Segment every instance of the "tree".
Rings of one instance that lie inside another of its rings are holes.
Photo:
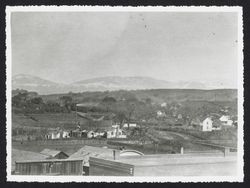
[[[33,98],[29,101],[34,104],[39,105],[43,104],[43,99],[40,97],[37,97]]]
[[[150,98],[146,98],[145,101],[146,104],[150,104],[151,106],[152,103],[152,99]]]
[[[72,102],[73,101],[72,97],[68,96],[64,96],[60,97],[60,102],[63,107],[65,107],[68,112],[71,112],[71,108]]]
[[[128,124],[128,129],[129,127],[129,125],[133,115],[134,115],[135,107],[135,103],[127,101],[119,101],[116,106],[117,106],[117,112],[118,112],[120,121],[120,122],[122,126],[122,123],[126,120]],[[121,121],[122,120],[124,121]]]
[[[124,112],[122,111],[118,111],[115,117],[116,121],[118,121],[118,123],[121,127],[126,119],[126,116]]]
[[[12,97],[12,102],[13,106],[20,107],[24,106],[26,103],[28,99],[28,92],[22,92],[24,93],[20,93]]]
[[[116,103],[117,102],[115,98],[106,96],[107,97],[104,97],[101,103],[104,107],[105,105],[106,111],[111,111],[112,107],[114,107],[114,106]]]

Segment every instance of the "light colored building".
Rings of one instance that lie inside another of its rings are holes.
[[[162,117],[166,117],[166,116],[165,112],[163,112],[159,110],[158,112],[157,110],[157,116],[158,118]]]
[[[137,127],[137,124],[135,123],[129,123],[129,126],[128,123],[124,123],[123,128],[128,128],[128,126],[131,127]]]
[[[51,135],[51,139],[60,139],[61,134],[59,133],[61,132],[52,132]]]
[[[62,134],[62,138],[70,138],[70,135],[68,131],[63,131]]]
[[[212,131],[213,129],[213,122],[211,118],[209,117],[208,117],[202,121],[201,126],[202,127],[201,130],[205,132],[208,131]]]
[[[94,138],[95,134],[95,132],[93,131],[89,131],[87,134],[87,138]]]
[[[180,119],[182,119],[182,114],[178,114],[177,118]]]
[[[220,117],[220,122],[221,120],[222,125],[227,126],[233,126],[233,120],[230,119],[230,116],[226,115],[224,115]]]
[[[191,125],[195,128],[202,131],[206,132],[214,130],[213,129],[213,122],[211,118],[209,117],[205,117],[201,118],[196,118],[191,121]]]
[[[123,130],[119,128],[112,128],[108,130],[107,133],[107,138],[127,138],[127,137]]]
[[[161,102],[161,107],[166,107],[167,105],[166,101],[165,103],[164,101],[162,104]]]

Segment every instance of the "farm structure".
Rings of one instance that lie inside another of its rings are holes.
[[[221,176],[228,175],[235,175],[237,172],[237,158],[235,154],[226,157],[222,154],[208,153],[198,153],[194,154],[167,154],[149,155],[121,157],[114,160],[112,159],[105,159],[98,157],[90,157],[89,162],[89,175],[98,176],[163,176],[206,176],[217,175]]]
[[[233,120],[230,119],[230,116],[224,115],[222,116],[221,116],[219,120],[221,121],[222,125],[227,126],[233,126]]]
[[[213,122],[211,118],[209,117],[207,117],[207,118],[203,120],[201,126],[202,126],[201,130],[204,131],[212,131],[213,127]]]
[[[112,128],[109,128],[105,130],[106,136],[108,138],[126,138],[127,136],[123,129],[119,128],[121,126],[117,125],[113,125]]]
[[[33,160],[43,160],[47,158],[48,156],[43,154],[30,151],[26,151],[17,149],[12,149],[11,154],[12,162],[11,171],[13,172],[15,169],[15,163],[16,161]]]
[[[22,175],[82,175],[83,171],[82,170],[82,160],[78,159],[70,160],[72,159],[53,159],[51,160],[34,160],[20,161],[16,161],[15,174]]]
[[[132,122],[128,123],[126,121],[123,125],[123,128],[134,127],[138,127],[138,124],[136,122]]]
[[[210,131],[215,130],[215,127],[213,125],[213,121],[211,117],[205,117],[201,118],[196,118],[191,121],[191,125],[195,128],[201,131],[206,132],[212,132]]]
[[[135,150],[117,150],[109,148],[100,147],[84,146],[76,152],[71,155],[68,159],[72,159],[72,160],[76,159],[80,159],[83,161],[82,165],[84,174],[87,175],[89,174],[89,158],[92,157],[98,157],[106,159],[117,159],[124,156],[135,156],[142,155],[144,154],[140,152]]]
[[[67,154],[61,151],[48,149],[45,149],[40,152],[40,153],[44,155],[45,155],[49,156],[46,158],[60,159],[64,159],[69,157]]]

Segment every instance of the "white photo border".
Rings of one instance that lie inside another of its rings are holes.
[[[7,156],[7,181],[16,182],[243,182],[244,177],[243,166],[244,162],[243,158],[244,150],[243,146],[244,142],[243,136],[244,136],[243,128],[244,122],[243,117],[244,113],[243,104],[244,99],[243,96],[243,53],[243,26],[242,7],[238,6],[229,7],[229,6],[170,6],[165,7],[161,6],[150,6],[142,7],[144,6],[132,7],[118,6],[114,7],[108,6],[6,6],[6,80],[6,95],[7,99],[6,108],[6,128],[7,132],[6,136],[7,146],[6,144]],[[12,84],[11,80],[12,76],[11,39],[11,12],[234,12],[238,13],[238,146],[238,154],[237,159],[238,163],[237,176],[212,176],[190,177],[181,176],[151,177],[136,177],[90,176],[67,176],[71,178],[65,178],[65,176],[41,176],[11,175],[11,148],[12,144],[11,133],[12,128],[11,115],[11,92]]]

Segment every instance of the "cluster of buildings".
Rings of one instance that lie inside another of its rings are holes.
[[[68,131],[66,130],[60,130],[60,129],[52,131],[45,135],[45,139],[58,139],[77,138],[119,138],[127,138],[127,136],[125,130],[118,125],[116,124],[117,125],[113,125],[110,127],[102,128],[98,128],[95,130],[83,130],[80,128],[76,128],[78,129]],[[127,127],[126,123],[124,126]]]
[[[65,152],[49,149],[45,149],[39,153],[31,152],[30,151],[12,150],[12,173],[16,175],[57,175],[102,176],[179,176],[188,175],[197,176],[204,175],[208,176],[215,175],[232,175],[236,173],[237,165],[237,158],[235,152],[199,153],[187,153],[183,152],[176,154],[155,154],[147,155],[135,150],[119,149],[119,150],[106,147],[102,147],[84,146],[74,153],[68,156]]]
[[[231,117],[228,115],[223,115],[220,117],[219,118],[211,115],[212,116],[205,116],[196,118],[191,121],[191,126],[195,128],[204,132],[209,132],[215,130],[220,130],[223,128],[232,127],[237,126],[237,120],[232,121],[232,117]]]
[[[163,121],[167,124],[171,126],[184,126],[198,130],[206,132],[209,132],[215,130],[220,130],[225,128],[236,127],[237,127],[237,116],[227,115],[225,114],[228,114],[228,109],[222,109],[220,114],[212,113],[208,115],[204,115],[202,116],[198,115],[194,118],[190,118],[189,116],[184,116],[180,113],[174,113],[170,116],[166,114],[163,110],[158,110],[156,113],[156,118]],[[165,107],[167,103],[163,103],[162,102],[161,107]]]

